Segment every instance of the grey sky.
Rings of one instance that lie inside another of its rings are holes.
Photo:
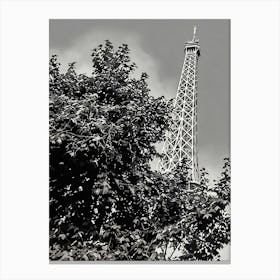
[[[91,73],[91,62],[90,51],[108,38],[116,47],[123,43],[127,43],[131,51],[131,58],[138,65],[137,75],[145,71],[149,76],[149,84],[152,95],[159,96],[163,95],[167,98],[175,97],[184,57],[184,42],[192,38],[193,26],[196,25],[201,48],[201,54],[199,62],[198,97],[198,141],[199,165],[209,170],[212,179],[221,172],[223,158],[230,155],[230,49],[230,20],[224,20],[50,20],[50,54],[58,54],[64,72],[69,62],[77,61],[77,72],[82,73]]]

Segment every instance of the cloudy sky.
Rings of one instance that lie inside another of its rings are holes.
[[[77,61],[77,73],[91,73],[91,50],[108,38],[116,46],[126,42],[131,50],[131,57],[138,67],[136,76],[145,71],[149,76],[149,84],[152,96],[163,96],[167,98],[175,98],[184,57],[184,41],[192,39],[193,25],[197,25],[197,34],[200,40],[201,52],[199,63],[198,94],[198,146],[199,166],[207,169],[213,178],[219,175],[224,157],[230,156],[230,24],[229,20],[50,20],[50,55],[57,54],[64,72],[69,62]]]

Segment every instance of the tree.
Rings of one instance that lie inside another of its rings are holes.
[[[51,245],[59,242],[67,246],[77,239],[97,238],[104,227],[111,225],[132,230],[135,226],[133,220],[140,215],[146,206],[142,202],[141,194],[143,191],[140,184],[143,172],[150,170],[149,161],[157,154],[154,144],[163,140],[164,131],[167,130],[170,107],[164,98],[155,98],[149,95],[149,90],[146,82],[147,76],[144,72],[139,79],[132,78],[131,74],[135,68],[135,64],[130,62],[128,45],[122,45],[115,52],[111,43],[106,41],[105,46],[101,45],[92,51],[93,70],[92,77],[76,74],[75,69],[75,64],[71,63],[66,74],[60,74],[57,57],[53,56],[50,61],[50,213]]]
[[[128,46],[124,44],[115,50],[110,42],[106,41],[104,45],[100,45],[92,51],[92,73],[90,77],[75,72],[75,63],[70,64],[66,74],[61,73],[57,56],[52,56],[50,60],[50,186],[50,258],[64,260],[152,260],[173,259],[175,254],[170,256],[167,251],[181,249],[180,259],[213,259],[221,242],[228,242],[223,229],[214,227],[218,218],[223,222],[228,223],[220,214],[222,207],[218,208],[217,203],[207,195],[208,183],[205,179],[193,193],[188,192],[187,168],[183,165],[171,175],[162,174],[151,170],[150,162],[155,156],[160,156],[156,150],[155,143],[163,141],[165,132],[169,127],[172,109],[171,102],[162,98],[155,98],[150,95],[147,81],[148,75],[144,73],[138,78],[132,77],[136,65],[130,61]],[[210,230],[216,230],[217,241],[210,240],[203,243],[194,242],[202,233],[205,240],[213,237]],[[229,178],[225,176],[221,184],[225,185]],[[229,197],[221,196],[225,202]],[[216,190],[217,196],[223,195]]]

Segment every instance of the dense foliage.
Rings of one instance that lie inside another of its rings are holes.
[[[219,259],[219,249],[230,242],[229,196],[230,168],[228,159],[226,159],[221,179],[210,189],[206,171],[202,169],[201,184],[189,188],[188,171],[184,164],[168,176],[151,170],[150,161],[156,156],[161,156],[156,152],[155,143],[163,141],[165,132],[169,127],[172,105],[162,97],[155,98],[149,94],[147,82],[148,75],[144,73],[138,79],[132,76],[136,65],[130,61],[128,45],[122,45],[116,51],[110,42],[106,41],[105,45],[100,45],[92,51],[92,73],[91,77],[76,73],[74,63],[70,64],[66,74],[61,73],[57,56],[52,56],[50,60],[50,243],[50,260],[208,260]]]

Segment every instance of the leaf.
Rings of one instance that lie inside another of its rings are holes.
[[[208,213],[206,214],[204,214],[203,217],[204,219],[208,219],[212,217],[212,215]]]
[[[105,185],[103,188],[103,195],[105,195],[109,192],[109,188],[108,185]]]
[[[61,240],[65,240],[66,239],[66,235],[64,234],[60,234],[59,237]]]

